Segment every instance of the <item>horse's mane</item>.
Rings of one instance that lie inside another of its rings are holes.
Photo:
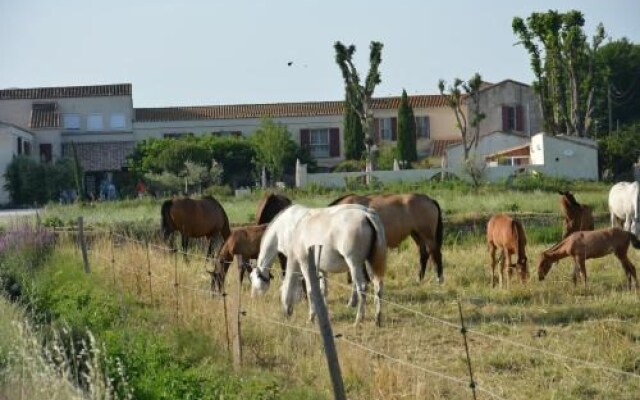
[[[356,195],[354,193],[351,193],[344,195],[336,199],[327,206],[332,206],[340,204],[345,198]]]
[[[291,200],[287,197],[283,195],[271,193],[262,199],[261,204],[260,204],[256,213],[256,223],[261,224],[270,222],[284,209],[285,209],[292,204]],[[285,206],[272,216],[270,220],[266,221],[268,212],[273,212],[273,208],[279,206],[274,202],[279,202]]]

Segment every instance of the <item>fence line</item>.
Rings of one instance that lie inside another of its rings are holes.
[[[594,369],[598,369],[610,372],[624,375],[635,378],[640,379],[640,375],[589,361],[565,355],[515,341],[502,337],[496,336],[472,329],[466,328],[467,333],[478,335],[489,339],[506,343],[510,345],[520,347],[532,351],[539,352],[543,354],[584,365]],[[412,313],[423,318],[457,329],[462,329],[461,325],[433,316],[412,308],[384,299],[380,300],[385,303]],[[352,287],[334,279],[324,278],[342,287]],[[369,293],[365,293],[366,296],[372,297],[373,295]]]
[[[467,333],[477,335],[492,340],[501,342],[528,350],[533,352],[537,352],[555,358],[573,362],[591,368],[622,375],[633,378],[640,379],[640,375],[612,367],[558,353],[515,341],[507,338],[496,336],[472,329],[466,328]],[[409,312],[426,319],[457,329],[462,329],[461,325],[425,313],[410,307],[385,299],[381,299],[381,301],[392,306]],[[222,296],[225,294],[219,294],[200,288],[182,285],[179,286],[184,289],[204,293],[215,296]],[[342,287],[351,288],[351,286],[325,276],[325,279]],[[115,235],[125,240],[143,245],[145,243],[123,235]],[[161,246],[149,244],[152,247],[168,252],[174,251],[169,248]],[[181,253],[191,256],[199,257],[208,260],[210,258],[197,255],[187,252]],[[154,277],[172,284],[174,283],[170,280],[166,279],[154,274]],[[365,295],[370,297],[373,295],[365,292]],[[128,268],[124,269],[136,273]],[[300,272],[295,273],[300,274]]]

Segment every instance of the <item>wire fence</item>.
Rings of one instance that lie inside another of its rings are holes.
[[[231,347],[227,313],[227,293],[214,293],[210,288],[190,282],[181,281],[177,261],[178,254],[207,263],[216,261],[206,256],[174,249],[145,240],[140,240],[105,230],[91,230],[84,233],[98,234],[109,238],[111,254],[91,246],[90,254],[94,260],[110,266],[117,287],[117,281],[124,282],[124,278],[117,279],[116,274],[128,273],[135,276],[136,287],[135,295],[142,296],[145,277],[148,282],[147,296],[153,304],[155,291],[157,299],[159,291],[173,292],[175,299],[175,319],[179,320],[184,316],[181,308],[185,300],[180,300],[180,293],[188,292],[200,298],[215,299],[222,299],[224,303],[225,332],[221,340],[226,341],[229,352]],[[342,332],[335,335],[339,343],[381,358],[391,364],[398,365],[462,386],[470,387],[492,398],[502,399],[505,394],[499,394],[487,384],[475,382],[467,377],[452,376],[409,361],[380,350],[349,337]],[[543,355],[558,360],[568,361],[589,368],[634,379],[640,379],[640,375],[587,360],[580,359],[499,336],[472,329],[466,328],[466,333],[489,340],[520,348],[526,351]],[[253,314],[250,310],[245,308],[237,310],[244,319],[281,328],[291,329],[307,334],[319,335],[320,331],[291,323]],[[412,314],[421,319],[461,331],[463,326],[455,322],[429,314],[413,307],[391,301],[383,298],[383,303]],[[137,246],[140,254],[146,254],[142,262],[138,259],[134,262],[125,262],[116,257],[115,246],[124,246],[125,244]],[[166,263],[167,256],[173,257],[173,276],[166,270],[164,274],[158,273],[152,266],[152,257],[163,259]],[[323,277],[335,285],[348,289],[353,287],[332,278]],[[77,231],[70,229],[56,232],[69,235],[77,235]],[[203,315],[208,312],[191,308],[189,311]],[[159,282],[161,286],[154,286],[155,282]],[[125,290],[122,282],[121,290]],[[372,295],[365,292],[366,297]]]

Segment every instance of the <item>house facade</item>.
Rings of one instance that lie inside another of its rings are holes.
[[[210,134],[251,136],[260,126],[262,119],[270,118],[278,123],[286,125],[294,140],[302,146],[307,146],[320,167],[329,169],[344,159],[343,119],[345,104],[341,101],[147,108],[134,108],[131,84],[102,85],[0,90],[0,122],[11,125],[31,135],[30,155],[44,162],[54,162],[61,157],[71,156],[73,142],[86,176],[85,186],[88,192],[94,192],[100,181],[126,170],[126,157],[132,153],[136,142],[151,138],[177,137],[191,133],[198,135]],[[509,80],[487,86],[481,92],[481,110],[488,116],[481,125],[483,134],[506,128],[525,134],[538,131],[541,119],[530,86]],[[416,118],[418,153],[420,157],[432,156],[441,157],[444,153],[445,146],[459,139],[455,116],[448,106],[446,97],[439,95],[413,95],[408,97]],[[372,101],[374,139],[379,146],[392,145],[397,139],[397,116],[401,97],[376,97]],[[7,161],[0,160],[0,169],[5,170]]]

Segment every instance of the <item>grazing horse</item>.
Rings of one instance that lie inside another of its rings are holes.
[[[374,209],[379,215],[384,227],[388,246],[395,249],[406,237],[411,236],[418,247],[420,254],[419,280],[423,280],[430,254],[432,254],[440,284],[444,281],[441,249],[443,240],[443,230],[442,213],[438,202],[423,194],[371,195],[363,196],[350,194],[334,200],[329,206],[340,204],[360,204]]]
[[[213,252],[214,240],[217,236],[221,236],[224,241],[230,236],[229,220],[225,211],[220,203],[212,197],[207,196],[197,200],[186,198],[175,199],[165,201],[161,207],[161,225],[164,239],[174,251],[173,240],[173,235],[175,231],[181,232],[182,246],[183,251],[187,252],[188,242],[189,238],[207,237],[209,241],[207,256],[211,256]]]
[[[627,279],[628,288],[631,289],[632,279],[635,280],[636,289],[639,288],[635,267],[628,258],[627,253],[630,243],[635,249],[640,249],[640,242],[635,235],[616,227],[590,231],[581,231],[573,233],[557,244],[542,253],[538,266],[539,280],[544,280],[552,265],[559,260],[568,257],[572,257],[574,261],[574,268],[573,281],[576,286],[580,272],[583,276],[585,287],[587,282],[585,259],[600,258],[612,253],[617,257],[625,271]]]
[[[257,207],[256,216],[256,224],[258,225],[268,223],[272,221],[278,213],[292,204],[291,200],[285,196],[280,194],[270,193],[262,198]]]
[[[515,220],[505,214],[497,214],[490,219],[487,225],[487,243],[489,252],[491,257],[492,279],[492,287],[496,284],[495,273],[496,260],[495,253],[497,248],[501,249],[502,253],[501,257],[502,261],[499,277],[499,284],[502,289],[505,272],[509,271],[509,277],[507,277],[507,285],[508,287],[511,268],[515,268],[520,274],[521,281],[525,283],[529,276],[528,271],[526,252],[526,237],[524,229],[520,221]],[[511,254],[515,254],[517,258],[515,265],[511,263]]]
[[[219,252],[214,271],[207,271],[211,276],[211,290],[214,291],[222,292],[224,285],[226,274],[233,261],[235,255],[241,255],[244,262],[240,271],[240,279],[242,282],[245,272],[250,272],[248,265],[249,260],[253,259],[257,259],[259,252],[261,239],[268,225],[263,223],[262,225],[248,226],[234,229],[224,243]],[[281,260],[281,264],[284,272],[284,266],[287,264]]]
[[[565,218],[563,222],[563,239],[567,237],[570,234],[577,231],[592,231],[594,228],[594,222],[591,207],[578,203],[573,194],[568,191],[557,191],[561,196],[560,201],[560,205]]]
[[[640,183],[636,182],[620,182],[616,184],[610,189],[608,201],[612,227],[619,227],[636,235],[640,234],[640,203],[639,199],[640,193]]]
[[[363,319],[365,310],[366,274],[370,276],[374,286],[375,305],[376,309],[375,319],[378,326],[381,321],[381,299],[383,287],[383,278],[386,266],[386,242],[383,224],[375,211],[359,205],[342,205],[334,207],[311,209],[298,205],[293,205],[279,214],[269,226],[264,234],[256,268],[251,272],[252,294],[262,294],[268,289],[270,281],[269,269],[272,261],[279,250],[287,256],[287,264],[284,282],[281,291],[281,299],[285,313],[291,315],[294,303],[300,298],[301,274],[307,286],[307,295],[310,296],[308,260],[308,249],[313,245],[322,245],[321,257],[317,269],[321,275],[320,283],[322,294],[326,296],[327,286],[324,274],[350,271],[354,281],[349,306],[355,306],[358,301],[356,325]],[[309,317],[311,322],[315,315],[313,303],[309,297]]]

